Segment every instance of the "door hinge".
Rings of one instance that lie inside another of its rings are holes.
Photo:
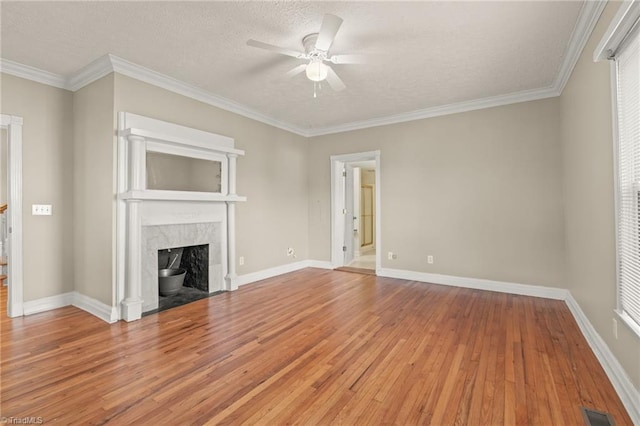
[[[344,177],[346,177],[347,173],[346,174],[346,170],[343,170],[342,175]]]
[[[343,209],[342,213],[345,214],[346,214],[347,210],[346,212],[346,209]]]
[[[345,246],[343,246],[342,249],[343,252],[346,252],[347,251],[347,247]]]

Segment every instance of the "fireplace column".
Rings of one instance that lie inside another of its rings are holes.
[[[235,228],[235,201],[227,201],[227,247],[228,273],[226,278],[227,284],[227,290],[233,291],[238,289],[237,278],[235,266],[236,253]],[[236,196],[236,154],[227,154],[228,162],[228,196]]]
[[[127,231],[127,263],[125,287],[125,299],[122,303],[122,318],[127,321],[139,320],[142,314],[141,281],[141,199],[127,199],[128,214]],[[146,187],[146,141],[144,137],[132,135],[128,135],[129,149],[129,183],[130,191],[143,191]]]

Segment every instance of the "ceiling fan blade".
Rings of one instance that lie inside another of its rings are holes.
[[[320,50],[324,51],[328,51],[331,46],[340,27],[343,21],[340,17],[330,14],[325,14],[323,19],[315,47]]]
[[[327,66],[327,75],[326,79],[330,87],[335,91],[339,91],[343,90],[347,87],[344,83],[335,72],[331,67]]]
[[[292,69],[286,73],[284,74],[288,77],[292,77],[305,71],[307,66],[307,64],[302,64]]]
[[[254,47],[263,49],[271,51],[289,56],[300,59],[305,59],[306,55],[305,53],[287,49],[283,48],[251,39],[247,41],[247,45]]]
[[[342,55],[334,55],[329,58],[330,62],[337,64],[363,64],[367,63],[367,58],[365,55],[349,54]]]

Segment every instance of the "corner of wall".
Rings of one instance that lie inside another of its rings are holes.
[[[113,258],[114,190],[113,192],[115,147],[114,140],[114,74],[110,73],[75,92],[73,96],[74,110],[74,215],[75,219],[74,258],[74,289],[78,292],[106,304],[113,305]]]

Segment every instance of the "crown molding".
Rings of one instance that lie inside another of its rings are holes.
[[[624,1],[619,8],[617,13],[611,22],[607,30],[602,37],[594,52],[593,57],[594,62],[612,59],[624,42],[627,36],[633,29],[640,16],[640,1],[636,0]]]
[[[67,89],[75,92],[88,85],[109,74],[114,71],[111,61],[111,55],[105,55],[90,63],[73,74],[67,79]]]
[[[306,130],[292,124],[275,119],[232,100],[219,96],[195,86],[157,72],[128,61],[113,55],[108,55],[113,71],[118,73],[176,93],[199,101],[215,107],[241,115],[245,117],[306,137]]]
[[[60,75],[22,64],[6,59],[0,58],[0,72],[15,76],[47,85],[63,89],[67,89],[66,84],[67,81],[65,77]]]
[[[306,129],[273,118],[223,97],[218,96],[192,85],[141,66],[113,55],[107,54],[97,59],[79,70],[68,78],[14,62],[2,59],[2,71],[14,75],[75,92],[112,72],[118,73],[202,102],[305,137],[310,137],[362,129],[470,111],[557,96],[560,94],[555,88],[549,88],[530,90],[419,110],[378,118],[312,129]],[[7,71],[4,67],[5,62],[11,64]]]
[[[529,101],[537,100],[559,96],[559,93],[553,88],[544,88],[524,91],[451,104],[429,108],[378,118],[313,129],[307,132],[309,137],[338,133],[406,122],[429,118],[460,113]]]
[[[107,54],[97,59],[68,77],[56,74],[12,61],[0,58],[0,72],[12,75],[74,92],[113,72],[121,74],[173,92],[199,101],[218,108],[235,113],[271,126],[303,136],[308,137],[308,131],[298,126],[275,119],[236,102],[209,92],[192,85],[141,66],[113,55]]]
[[[553,87],[560,95],[564,89],[582,52],[608,1],[598,1],[586,0],[583,5],[573,30],[564,60],[554,81]]]
[[[573,30],[564,60],[555,79],[550,87],[529,90],[434,107],[378,118],[310,129],[279,120],[231,100],[214,94],[205,90],[110,54],[102,56],[73,74],[69,78],[15,62],[0,58],[0,71],[5,73],[68,90],[76,91],[110,73],[115,72],[231,112],[304,137],[310,137],[344,132],[423,119],[559,96],[562,92],[607,2],[586,0],[583,5]]]

